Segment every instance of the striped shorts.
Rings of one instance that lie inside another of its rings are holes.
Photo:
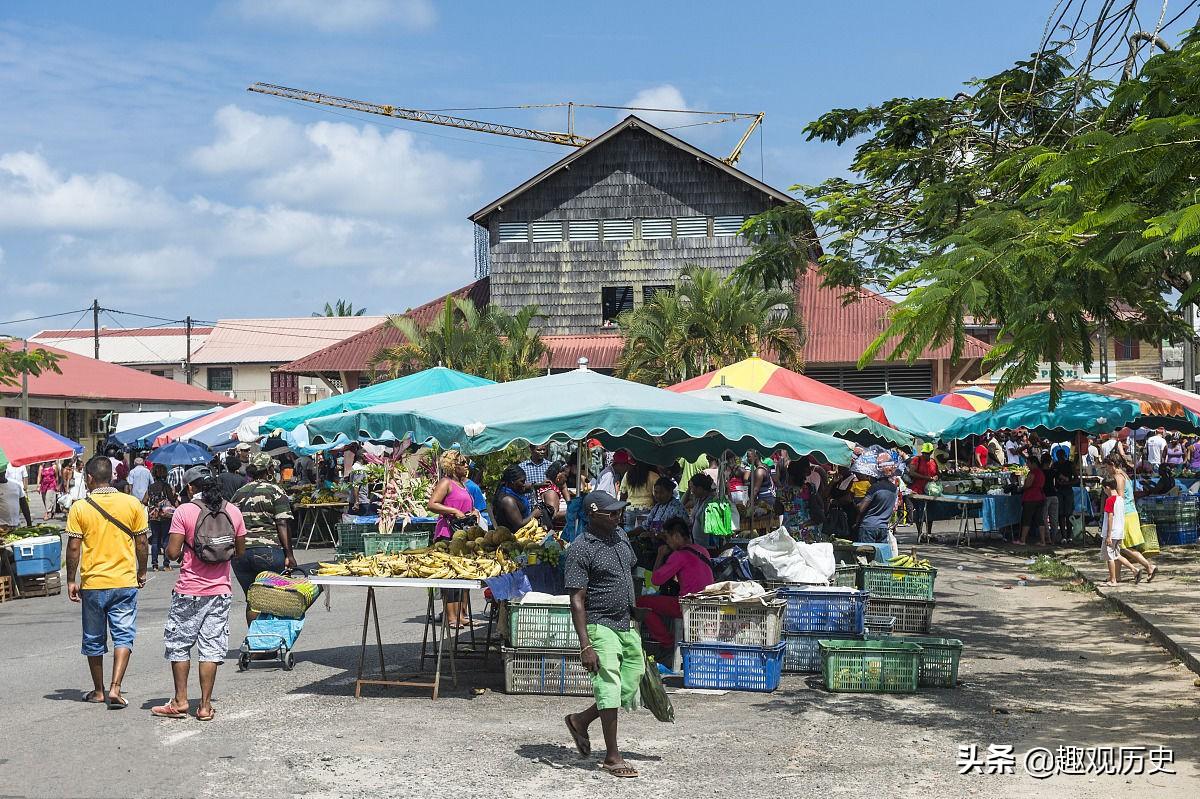
[[[192,647],[196,647],[198,661],[221,663],[226,658],[229,635],[229,621],[232,595],[195,596],[173,593],[169,612],[164,631],[165,657],[170,662],[190,662]]]

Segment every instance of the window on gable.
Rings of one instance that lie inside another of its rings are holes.
[[[1140,342],[1135,336],[1130,336],[1123,338],[1114,338],[1114,359],[1118,361],[1123,361],[1136,360],[1140,359]]]
[[[672,219],[668,218],[657,218],[655,219],[643,219],[641,223],[641,238],[646,239],[663,239],[672,237]]]
[[[535,242],[552,242],[561,241],[563,237],[563,223],[560,221],[540,221],[531,223],[532,239]]]
[[[746,217],[742,216],[716,216],[713,221],[713,236],[732,236],[737,235],[745,221]]]
[[[679,238],[698,237],[706,237],[708,234],[708,217],[685,217],[676,219],[676,235]]]
[[[633,309],[634,290],[632,286],[602,287],[602,318],[605,326],[609,326],[622,313]]]
[[[603,221],[603,239],[606,241],[619,240],[631,240],[634,236],[634,221],[631,219],[614,219]]]
[[[498,240],[500,243],[513,242],[528,242],[529,222],[501,222],[498,226]]]
[[[596,220],[586,220],[582,221],[572,221],[569,223],[568,234],[570,241],[595,241],[599,240],[599,231],[600,223]]]
[[[643,299],[644,302],[649,302],[657,293],[666,293],[670,294],[674,292],[674,286],[670,285],[645,285],[642,287]]]

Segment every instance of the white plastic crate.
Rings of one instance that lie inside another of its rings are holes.
[[[736,603],[725,600],[702,599],[693,597],[683,597],[680,601],[684,625],[684,641],[688,643],[720,643],[773,648],[780,643],[786,602],[778,599],[767,600],[767,605],[758,600]]]
[[[501,653],[505,664],[505,692],[511,694],[548,694],[572,696],[593,696],[593,687],[590,674],[582,667],[579,650],[530,649],[516,649],[504,647]]]

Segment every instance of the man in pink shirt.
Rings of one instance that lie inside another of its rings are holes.
[[[676,578],[678,585],[677,595],[660,594],[638,597],[637,607],[649,610],[644,619],[645,625],[652,638],[670,655],[674,647],[674,635],[669,623],[683,616],[678,597],[701,591],[714,581],[711,560],[703,547],[692,542],[689,526],[686,521],[675,516],[664,523],[660,536],[662,541],[651,578],[654,585],[663,587]]]
[[[190,501],[181,503],[172,516],[167,552],[169,560],[182,559],[164,632],[165,656],[171,665],[175,693],[171,702],[150,709],[153,715],[168,718],[186,718],[189,706],[188,687],[192,647],[197,649],[201,695],[195,718],[202,721],[213,720],[215,713],[210,702],[218,667],[224,660],[228,645],[231,598],[231,558],[244,552],[246,531],[241,511],[223,499],[220,483],[205,466],[194,466],[184,474],[185,489]]]

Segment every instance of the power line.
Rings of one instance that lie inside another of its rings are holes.
[[[58,313],[0,322],[0,326],[4,326],[59,317],[68,316],[75,313],[86,312],[92,310],[89,308],[74,310]]]
[[[152,348],[144,341],[144,337],[135,335],[128,337],[133,339],[162,363],[174,363],[174,359],[168,359],[163,356]],[[112,312],[107,309],[103,309],[110,320],[122,330],[128,330],[114,317]]]
[[[61,343],[69,338],[73,338],[69,335],[76,329],[86,316],[91,309],[84,309],[72,326],[68,329],[64,335],[51,341],[41,342],[39,343],[45,343],[51,346]]]

